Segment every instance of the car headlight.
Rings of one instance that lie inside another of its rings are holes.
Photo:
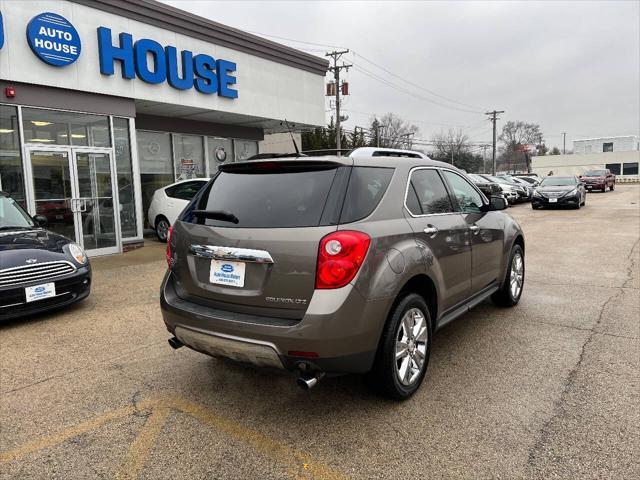
[[[86,254],[80,246],[75,243],[70,243],[68,246],[70,254],[76,262],[82,265],[86,264],[88,261]]]
[[[578,194],[578,190],[579,189],[575,188],[566,194],[564,195],[567,196],[571,196],[576,195]]]
[[[541,197],[542,196],[541,193],[536,190],[533,191],[533,196],[537,197]]]

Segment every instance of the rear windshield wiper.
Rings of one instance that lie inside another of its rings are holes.
[[[226,211],[220,210],[194,210],[190,213],[197,217],[226,221],[236,224],[239,224],[239,219],[232,213]]]

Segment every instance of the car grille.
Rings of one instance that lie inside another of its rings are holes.
[[[564,195],[567,192],[548,192],[544,194],[549,198],[558,198]]]
[[[28,265],[0,270],[0,287],[15,285],[50,279],[75,272],[76,268],[69,262],[65,261],[59,261],[57,262],[51,262],[37,263],[32,265]]]

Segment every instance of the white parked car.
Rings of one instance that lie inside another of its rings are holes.
[[[172,226],[182,211],[196,194],[209,180],[204,178],[198,178],[181,181],[156,190],[153,195],[148,212],[148,219],[149,223],[154,229],[159,240],[166,242],[170,226]]]

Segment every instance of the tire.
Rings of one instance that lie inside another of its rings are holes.
[[[373,368],[369,375],[370,384],[385,396],[398,400],[406,400],[417,391],[424,378],[427,368],[431,350],[432,322],[428,308],[424,300],[419,294],[409,293],[400,299],[393,308],[383,332],[376,358]],[[405,354],[397,359],[398,349],[402,348],[401,343],[405,345]]]
[[[615,189],[615,183],[612,183],[610,187],[609,186],[610,190],[610,191],[614,191]]]
[[[602,193],[606,193],[607,189],[606,183],[605,183],[602,189]]]
[[[157,238],[160,242],[167,243],[168,232],[170,225],[169,221],[163,216],[159,216],[156,220],[155,230]]]
[[[506,307],[513,307],[518,303],[521,297],[524,285],[525,273],[525,269],[524,254],[521,246],[516,244],[512,247],[507,270],[503,283],[500,289],[492,295],[492,300],[496,305]],[[519,286],[517,290],[512,288],[512,278],[516,273],[518,268],[513,268],[514,262],[519,257],[521,261],[520,277],[520,282],[516,281]]]

